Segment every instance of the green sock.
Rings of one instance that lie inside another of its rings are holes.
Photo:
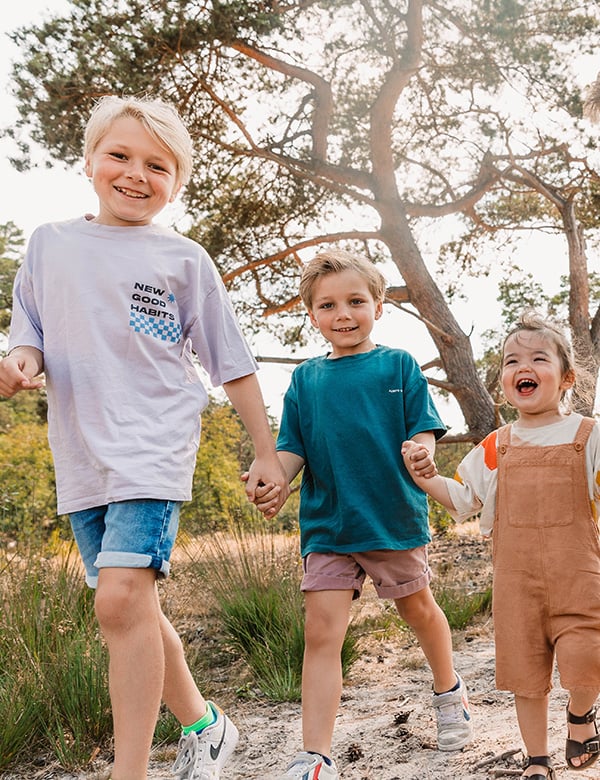
[[[204,716],[194,723],[188,726],[182,726],[183,734],[187,735],[191,732],[199,732],[208,726],[212,725],[216,720],[216,714],[211,704],[208,701],[207,706],[207,710]]]

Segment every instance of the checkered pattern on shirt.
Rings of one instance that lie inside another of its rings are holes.
[[[175,343],[180,341],[182,333],[182,328],[180,324],[173,321],[151,316],[145,315],[138,312],[130,312],[130,326],[137,332],[144,333],[160,340]]]

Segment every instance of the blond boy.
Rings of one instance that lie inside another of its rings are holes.
[[[192,165],[192,140],[174,109],[160,100],[108,97],[99,101],[88,122],[85,139],[85,169],[99,199],[99,213],[39,227],[33,234],[15,284],[8,356],[0,362],[0,396],[41,387],[40,374],[45,372],[49,409],[49,439],[54,456],[59,514],[68,514],[85,567],[87,584],[96,589],[95,610],[110,653],[109,680],[114,726],[114,763],[111,780],[145,780],[159,704],[164,701],[184,727],[173,771],[182,780],[215,780],[237,744],[237,728],[217,707],[203,698],[190,673],[179,637],[161,610],[156,581],[168,573],[181,502],[189,499],[200,430],[200,414],[209,399],[191,359],[194,351],[216,386],[222,384],[252,437],[256,454],[246,489],[251,500],[260,481],[286,497],[289,488],[277,458],[256,375],[256,364],[241,333],[215,266],[200,246],[169,229],[154,225],[152,219],[176,197],[189,178]]]

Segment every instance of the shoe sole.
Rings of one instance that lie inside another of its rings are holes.
[[[468,736],[459,741],[453,743],[447,744],[438,744],[438,750],[444,752],[450,752],[460,750],[465,747],[472,742],[474,737],[473,732],[471,732]]]

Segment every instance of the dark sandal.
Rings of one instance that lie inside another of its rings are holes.
[[[556,780],[556,774],[551,759],[547,756],[527,756],[523,763],[522,768],[524,770],[533,765],[546,767],[549,771],[546,775],[539,773],[527,776],[522,775],[523,780]]]
[[[598,759],[600,752],[600,740],[596,718],[597,710],[596,706],[592,707],[585,715],[581,716],[573,715],[569,710],[567,705],[567,723],[572,723],[578,725],[594,723],[596,735],[581,742],[579,742],[568,737],[566,741],[566,749],[565,753],[566,761],[570,769],[575,770],[582,770],[592,765]],[[590,757],[579,765],[574,765],[570,759],[590,753]]]

